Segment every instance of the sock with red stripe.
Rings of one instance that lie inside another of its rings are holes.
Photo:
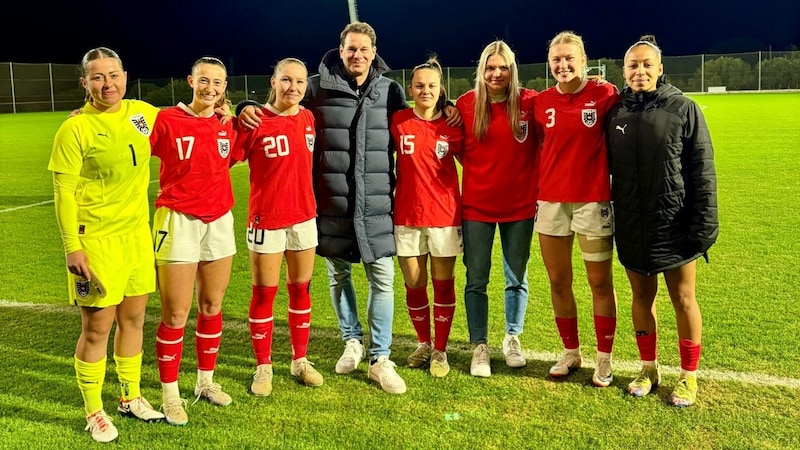
[[[306,356],[310,333],[311,307],[311,301],[309,292],[310,282],[293,284],[287,282],[287,288],[289,296],[289,304],[287,320],[293,355],[291,359],[295,360]]]
[[[274,326],[273,315],[274,302],[278,287],[276,286],[258,286],[254,285],[252,288],[252,295],[249,310],[249,323],[251,342],[254,352],[257,365],[268,364],[272,364],[271,356],[271,352],[273,340],[273,330]]]
[[[413,326],[416,332],[419,343],[431,343],[430,309],[427,286],[423,286],[418,288],[411,288],[406,285],[406,302],[407,310]]]
[[[433,313],[434,317],[433,321],[435,334],[434,349],[445,352],[447,347],[456,305],[456,301],[454,285],[454,278],[446,280],[432,280],[434,297]]]

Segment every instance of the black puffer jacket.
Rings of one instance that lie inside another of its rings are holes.
[[[619,102],[610,113],[607,128],[608,144],[612,181],[612,194],[615,218],[615,238],[620,262],[628,269],[644,274],[655,274],[679,267],[705,254],[717,238],[719,231],[715,170],[712,145],[706,123],[698,105],[671,84],[660,81],[655,92],[633,93],[628,87],[623,91]]]
[[[314,113],[317,128],[314,161],[314,188],[318,209],[319,256],[342,258],[352,262],[373,262],[379,258],[396,254],[393,227],[394,158],[389,128],[391,113],[408,107],[402,87],[396,82],[381,75],[390,69],[378,55],[374,58],[367,81],[360,88],[346,73],[337,48],[324,55],[319,67],[319,74],[310,77],[304,105]]]

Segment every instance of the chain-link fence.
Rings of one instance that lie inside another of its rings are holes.
[[[664,70],[670,82],[685,92],[757,91],[764,90],[800,89],[800,51],[775,52],[771,51],[746,53],[663,57]],[[78,82],[77,67],[73,65],[50,64],[0,63],[0,113],[47,111],[67,111],[83,105],[85,92]],[[192,94],[185,77],[175,78],[130,80],[126,97],[141,99],[158,106],[175,105],[178,101],[189,102]],[[244,75],[228,77],[228,94],[233,103],[246,99],[265,101],[269,87],[269,75]],[[474,86],[475,67],[446,67],[444,85],[449,97],[454,99]],[[541,91],[554,84],[546,63],[519,64],[519,78],[523,86]],[[599,59],[589,61],[590,75],[602,76],[620,88],[625,85],[622,73],[622,59]],[[390,71],[388,76],[407,86],[410,69]]]

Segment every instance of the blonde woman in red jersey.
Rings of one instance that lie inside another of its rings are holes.
[[[462,178],[464,261],[466,269],[465,303],[470,339],[474,347],[470,373],[477,377],[490,377],[491,371],[488,338],[488,298],[487,294],[495,229],[499,228],[502,248],[505,283],[505,335],[502,348],[508,367],[524,367],[526,363],[518,337],[523,331],[528,299],[527,264],[529,259],[536,205],[537,169],[537,141],[533,134],[533,101],[537,91],[520,87],[515,54],[504,41],[495,41],[484,48],[478,64],[475,88],[459,97],[456,103],[465,123],[465,143],[461,162],[463,167]]]
[[[414,107],[396,112],[392,117],[390,129],[397,153],[396,164],[397,182],[395,190],[394,231],[398,259],[405,281],[407,309],[418,338],[418,347],[408,358],[409,367],[422,367],[430,361],[430,374],[435,377],[445,377],[450,369],[447,359],[446,350],[456,304],[454,285],[454,272],[456,257],[464,251],[461,233],[461,201],[458,176],[453,155],[460,154],[463,143],[463,132],[461,128],[448,126],[443,112],[447,99],[442,84],[442,69],[435,55],[425,63],[417,66],[411,71],[411,82],[408,91],[415,103]],[[429,257],[434,299],[433,306],[434,340],[431,331],[431,311],[427,288],[427,264]]]
[[[615,85],[586,79],[587,59],[582,38],[571,31],[563,31],[550,41],[548,59],[551,72],[558,84],[540,93],[535,104],[535,118],[537,135],[542,141],[539,182],[538,207],[535,229],[538,233],[542,257],[548,274],[556,324],[565,350],[548,372],[552,377],[561,378],[581,367],[582,361],[578,335],[577,307],[572,287],[573,279],[572,254],[573,243],[576,233],[583,258],[593,302],[595,332],[597,341],[597,361],[592,380],[597,387],[607,387],[612,381],[611,356],[616,327],[616,299],[612,281],[613,221],[605,128],[607,114],[619,97]]]
[[[235,133],[232,122],[224,123],[214,112],[214,108],[224,102],[227,83],[225,65],[218,58],[202,57],[195,62],[187,79],[193,90],[193,99],[189,105],[180,103],[159,113],[151,137],[152,154],[160,158],[160,192],[155,203],[156,209],[153,221],[153,235],[162,308],[162,315],[156,338],[156,350],[163,397],[162,411],[171,425],[185,425],[188,420],[178,386],[178,376],[183,347],[184,329],[191,309],[195,286],[197,292],[198,314],[195,335],[197,362],[197,378],[194,395],[220,406],[231,404],[232,398],[212,379],[222,334],[221,304],[229,282],[233,256],[236,251],[231,209],[234,203],[229,170]]]
[[[271,87],[267,105],[261,108],[261,124],[255,129],[242,129],[237,140],[237,154],[241,153],[250,165],[250,190],[247,241],[250,252],[253,286],[249,312],[251,339],[257,365],[250,391],[257,396],[271,395],[273,374],[272,359],[273,307],[280,279],[282,260],[286,260],[286,283],[289,299],[287,319],[292,350],[290,373],[307,386],[319,386],[323,384],[323,378],[306,357],[309,338],[311,315],[310,280],[313,273],[316,248],[318,244],[316,221],[316,204],[312,187],[312,166],[315,137],[315,121],[312,112],[298,105],[305,95],[307,84],[307,69],[303,62],[294,58],[287,58],[278,62],[270,81]]]

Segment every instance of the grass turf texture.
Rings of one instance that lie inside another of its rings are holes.
[[[624,394],[624,386],[636,375],[638,358],[630,318],[630,291],[622,268],[615,262],[615,284],[619,300],[619,322],[614,354],[616,379],[609,389],[591,387],[591,364],[560,383],[549,379],[546,372],[561,347],[553,319],[546,276],[535,242],[529,267],[530,297],[522,343],[530,364],[522,370],[506,368],[499,349],[503,334],[502,281],[499,247],[496,243],[490,290],[490,343],[493,359],[493,376],[481,380],[468,375],[470,352],[462,300],[465,271],[457,264],[456,285],[459,301],[448,354],[453,371],[444,379],[433,379],[426,370],[405,369],[405,358],[415,348],[415,337],[404,307],[402,277],[397,269],[393,358],[410,389],[402,396],[387,395],[367,379],[364,363],[353,375],[336,375],[333,368],[343,348],[329,296],[323,260],[318,260],[311,288],[314,305],[309,357],[326,379],[320,388],[304,388],[289,375],[290,346],[286,329],[286,291],[282,285],[275,304],[274,393],[261,399],[247,393],[255,366],[246,325],[251,279],[244,236],[249,171],[243,164],[233,169],[238,253],[223,310],[225,327],[215,379],[235,398],[232,406],[220,408],[201,401],[187,409],[191,423],[185,428],[118,418],[116,377],[111,357],[104,389],[105,406],[120,431],[117,448],[539,448],[543,447],[586,448],[790,448],[800,446],[795,429],[800,417],[800,361],[795,323],[800,314],[800,277],[796,268],[800,245],[795,233],[797,215],[794,208],[800,188],[800,127],[800,93],[707,95],[693,97],[703,108],[715,143],[722,234],[710,253],[711,264],[698,264],[698,297],[705,320],[698,403],[685,410],[668,407],[666,401],[676,380],[679,361],[674,316],[662,280],[659,295],[659,359],[664,368],[662,385],[655,394],[637,400]],[[75,382],[72,355],[81,324],[77,309],[66,305],[64,258],[53,212],[51,175],[46,169],[54,134],[67,112],[0,115],[0,320],[3,324],[0,394],[0,448],[84,448],[92,442],[84,427],[81,398]],[[153,344],[160,311],[157,292],[150,297],[145,327],[143,393],[157,407],[161,401]],[[576,246],[574,264],[582,349],[589,364],[595,354],[590,295]],[[183,396],[190,399],[195,377],[193,319],[187,328],[180,383]],[[354,269],[361,316],[365,323],[365,281],[361,267]],[[150,196],[154,200],[158,183],[151,183]],[[156,178],[158,161],[154,158],[151,178]]]

